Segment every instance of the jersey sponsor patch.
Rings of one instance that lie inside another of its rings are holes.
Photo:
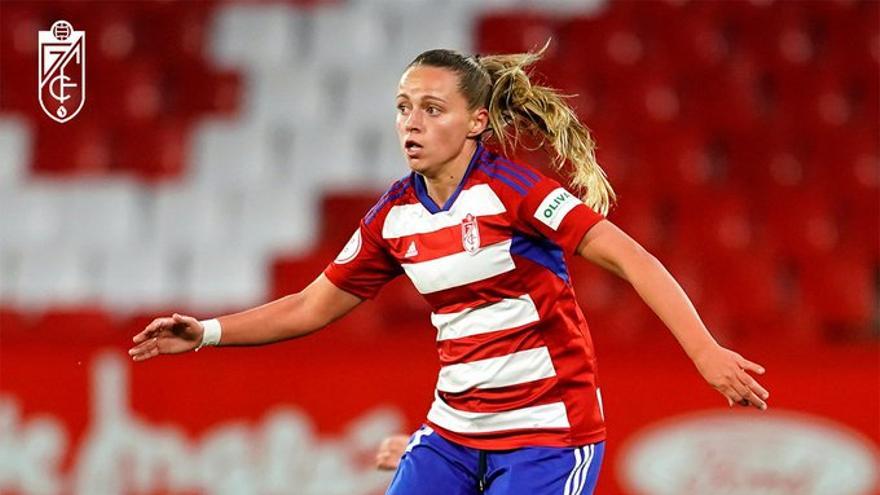
[[[337,264],[344,264],[353,260],[360,252],[362,245],[362,240],[360,228],[358,228],[343,248],[334,261]]]
[[[544,199],[534,213],[534,217],[555,231],[558,229],[565,216],[581,202],[578,198],[563,188],[559,187],[549,193]]]

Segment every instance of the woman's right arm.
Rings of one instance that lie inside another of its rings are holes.
[[[217,318],[223,331],[219,345],[261,345],[299,337],[317,330],[348,313],[361,302],[360,298],[340,289],[322,274],[299,293],[289,295],[255,308]],[[203,325],[193,317],[176,314],[170,317],[158,317],[132,339],[136,345],[128,351],[135,361],[142,361],[159,355],[185,352],[196,349],[202,341],[204,330]]]

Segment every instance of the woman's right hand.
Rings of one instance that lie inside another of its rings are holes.
[[[380,470],[393,470],[397,469],[401,458],[407,446],[409,439],[408,435],[392,435],[384,439],[380,445],[376,455],[376,467]]]
[[[162,354],[175,354],[190,351],[196,348],[202,340],[204,329],[201,323],[194,318],[174,313],[171,317],[161,317],[154,320],[141,332],[132,338],[136,345],[129,349],[129,354],[134,361],[143,361]]]

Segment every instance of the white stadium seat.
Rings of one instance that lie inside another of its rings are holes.
[[[240,214],[240,195],[227,189],[199,187],[180,184],[158,189],[151,199],[150,210],[150,221],[147,235],[155,244],[176,254],[213,246],[220,247],[234,243],[237,237]]]
[[[36,181],[28,183],[25,187],[5,187],[0,190],[0,249],[10,249],[25,250],[29,248],[49,245],[61,241],[63,237],[63,210],[61,204],[67,193],[66,184],[50,181]]]
[[[273,182],[271,153],[266,125],[260,122],[234,123],[218,120],[206,120],[197,126],[193,138],[190,157],[190,182],[203,187],[212,188],[241,187],[264,184]]]
[[[186,295],[181,301],[182,307],[197,308],[206,312],[221,311],[249,307],[265,301],[267,289],[266,276],[267,266],[264,258],[241,249],[222,248],[192,252],[188,268],[184,270],[185,278],[183,287]]]
[[[81,248],[103,252],[125,249],[142,237],[145,214],[142,207],[144,191],[130,180],[118,179],[92,179],[74,181],[67,185],[62,200],[59,204],[63,221],[63,236],[65,240]]]
[[[249,5],[241,4],[230,4],[222,7],[216,15],[209,45],[213,61],[221,67],[236,68],[246,68],[275,67],[295,63],[300,51],[301,39],[303,35],[301,14],[291,6],[280,4]]]
[[[20,263],[14,275],[12,301],[19,307],[27,309],[39,309],[51,306],[58,307],[95,303],[97,297],[95,278],[98,259],[83,252],[70,245],[53,244],[42,247],[29,249],[21,252]]]
[[[327,87],[326,80],[330,76],[323,71],[310,69],[300,64],[289,64],[252,72],[248,75],[249,91],[244,97],[245,109],[245,117],[260,122],[274,123],[279,122],[313,122],[332,119],[333,115],[328,115],[328,107],[332,105],[331,94]]]
[[[23,119],[4,115],[0,120],[0,187],[23,184],[28,174],[28,168],[31,158],[32,140],[30,127],[26,125]]]
[[[276,184],[266,187],[252,189],[244,192],[240,236],[244,249],[268,260],[280,253],[304,253],[315,246],[317,239],[318,217],[320,196],[312,190],[294,184]]]
[[[308,18],[311,29],[308,56],[311,65],[321,64],[331,67],[370,67],[391,48],[392,32],[386,24],[381,11],[368,5],[356,6],[341,4],[318,6]]]
[[[346,189],[359,186],[364,187],[366,179],[372,176],[373,164],[365,161],[358,151],[358,137],[352,129],[343,122],[336,126],[325,128],[308,125],[299,126],[294,130],[291,167],[293,179],[323,191]]]
[[[177,267],[180,263],[180,256],[176,257],[160,247],[148,241],[142,245],[135,246],[129,249],[113,251],[104,258],[104,263],[97,282],[99,299],[104,306],[122,313],[137,311],[142,313],[146,311],[164,309],[177,305],[182,295],[182,276]]]

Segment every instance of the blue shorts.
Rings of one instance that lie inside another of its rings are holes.
[[[443,438],[427,426],[422,426],[411,438],[386,495],[475,495],[482,493],[492,495],[540,495],[549,494],[572,495],[591,495],[595,489],[604,452],[605,441],[576,448],[530,447],[501,451],[484,451],[459,445]]]

